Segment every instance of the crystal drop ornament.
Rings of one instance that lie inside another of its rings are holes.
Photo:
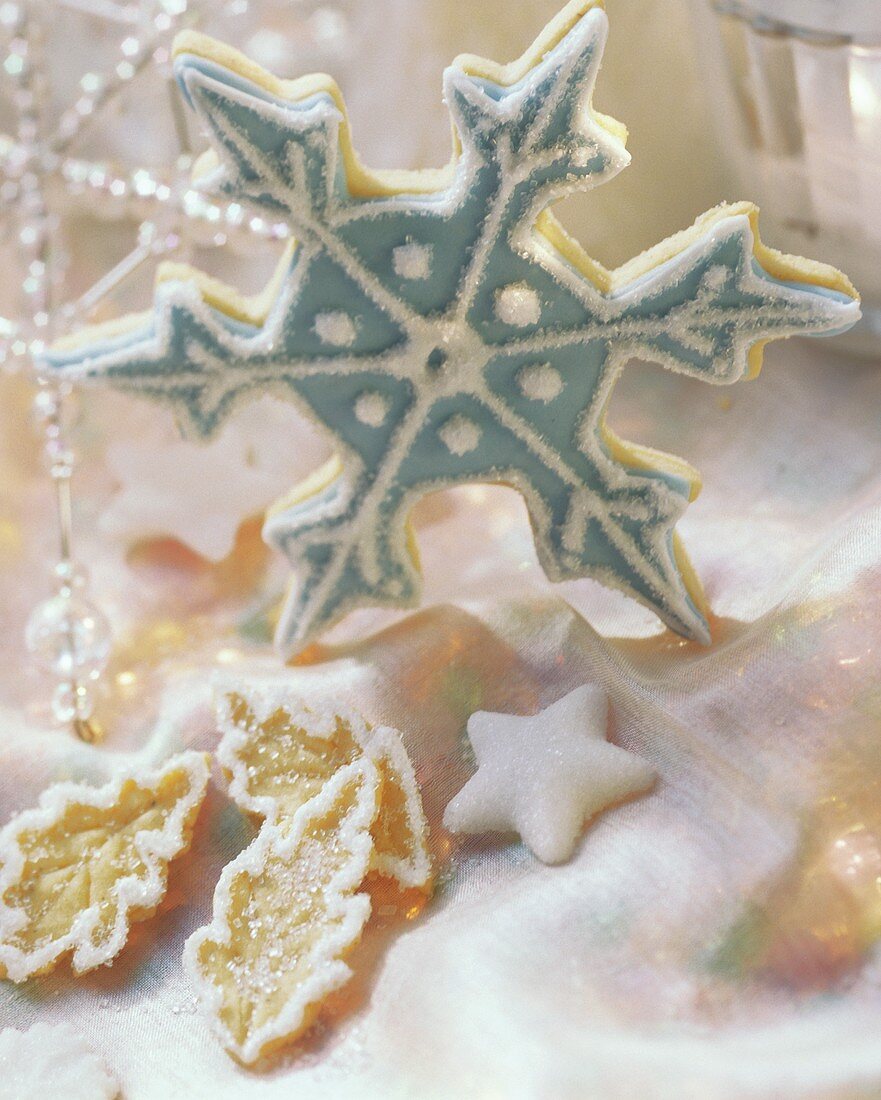
[[[66,725],[77,722],[87,722],[93,715],[95,703],[94,690],[90,685],[73,683],[68,681],[64,681],[57,685],[52,698],[52,713],[55,720],[60,724]]]
[[[65,678],[79,672],[93,672],[103,668],[109,656],[111,647],[111,631],[105,616],[89,601],[78,595],[61,593],[41,602],[33,611],[26,626],[25,639],[28,650],[41,667]]]

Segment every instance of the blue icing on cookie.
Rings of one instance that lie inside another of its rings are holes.
[[[626,360],[638,355],[713,383],[732,383],[747,374],[754,343],[792,334],[841,331],[859,316],[855,300],[826,286],[778,278],[759,263],[749,206],[721,208],[627,277],[598,277],[542,216],[562,195],[606,182],[628,162],[614,128],[590,111],[590,97],[605,39],[606,16],[587,0],[577,0],[562,14],[558,32],[507,85],[491,78],[492,67],[447,69],[443,86],[461,147],[449,171],[430,191],[413,176],[352,186],[341,105],[329,87],[311,85],[300,99],[285,99],[285,86],[235,60],[200,38],[186,38],[175,62],[180,88],[211,134],[219,159],[204,175],[204,186],[287,219],[299,243],[282,260],[275,299],[258,324],[233,319],[206,301],[194,279],[163,282],[151,318],[105,338],[99,330],[50,353],[50,366],[67,376],[101,380],[172,405],[189,434],[208,439],[242,400],[269,390],[296,402],[331,433],[343,466],[268,517],[263,536],[291,560],[296,578],[279,623],[277,642],[286,653],[298,650],[351,609],[368,604],[411,605],[419,599],[419,574],[406,524],[413,502],[434,489],[469,482],[501,482],[517,488],[526,500],[542,565],[553,580],[592,576],[639,599],[682,635],[709,640],[699,593],[673,531],[694,490],[687,466],[618,442],[604,427],[605,407]]]

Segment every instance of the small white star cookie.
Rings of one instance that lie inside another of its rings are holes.
[[[600,688],[584,684],[533,717],[481,712],[471,715],[468,731],[479,769],[446,808],[443,825],[457,834],[515,830],[537,857],[547,864],[568,860],[586,821],[618,802],[647,789],[655,780],[655,772],[641,759],[606,740],[607,699]]]

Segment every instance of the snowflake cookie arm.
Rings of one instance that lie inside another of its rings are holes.
[[[368,868],[373,845],[370,829],[378,811],[381,783],[376,766],[364,756],[336,772],[319,793],[299,810],[287,831],[281,823],[265,823],[254,842],[223,870],[215,892],[212,922],[186,941],[184,964],[224,1048],[247,1065],[304,1032],[325,998],[349,979],[352,972],[343,959],[356,945],[372,908],[368,894],[358,892]]]
[[[389,392],[390,374],[412,375],[414,352],[430,352],[438,340],[434,315],[454,304],[464,267],[479,268],[468,260],[485,221],[487,196],[498,183],[499,163],[493,147],[501,135],[515,143],[521,160],[527,144],[538,156],[528,175],[545,174],[541,192],[562,194],[578,185],[594,185],[627,163],[622,128],[589,109],[590,92],[600,60],[602,23],[585,21],[562,43],[566,22],[562,17],[555,32],[547,32],[519,62],[502,68],[476,58],[461,58],[444,77],[455,125],[455,155],[446,169],[411,172],[366,170],[353,151],[341,93],[328,77],[282,82],[225,45],[189,31],[176,39],[176,73],[188,101],[198,113],[218,149],[198,170],[201,185],[232,197],[282,210],[297,232],[300,244],[289,246],[265,292],[250,301],[182,264],[160,266],[155,311],[86,330],[55,345],[48,363],[71,378],[96,379],[173,405],[185,434],[209,439],[242,396],[267,389],[300,399],[319,420],[327,420],[326,399],[292,383],[301,374],[312,377],[332,367],[334,385],[339,388],[340,374],[381,368],[386,389],[378,394],[393,405],[383,424],[392,429],[411,389],[402,383]],[[528,77],[491,134],[471,102],[475,96],[488,102],[487,81],[495,71],[513,80],[522,72]],[[572,90],[559,119],[539,113],[548,82]],[[354,422],[378,429],[377,412],[365,408]],[[561,140],[572,119],[578,121],[579,139]],[[389,363],[388,350],[404,342],[408,353]],[[518,112],[534,117],[529,133],[518,126]],[[342,441],[357,458],[358,444],[348,437]],[[345,434],[347,425],[327,425]]]
[[[150,917],[165,894],[168,863],[188,849],[194,824],[206,791],[209,773],[208,757],[191,751],[172,758],[160,770],[124,773],[101,788],[69,783],[55,785],[44,792],[38,807],[19,814],[0,833],[0,972],[17,982],[52,969],[61,957],[70,953],[73,970],[79,974],[111,961],[123,949],[131,923]]]

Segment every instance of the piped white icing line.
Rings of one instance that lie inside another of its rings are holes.
[[[184,948],[183,962],[215,1033],[224,1047],[247,1065],[257,1060],[268,1045],[296,1034],[308,1022],[307,1011],[351,978],[351,968],[339,957],[356,943],[372,909],[369,895],[357,892],[368,869],[372,847],[370,828],[378,810],[379,773],[371,760],[362,757],[338,770],[315,797],[299,808],[288,828],[266,821],[257,837],[238,857],[224,868],[215,890],[212,922],[191,935]],[[346,785],[358,782],[358,791],[354,807],[345,815],[338,841],[348,852],[347,864],[321,890],[329,916],[342,917],[337,927],[319,941],[309,960],[312,972],[274,1018],[248,1035],[243,1042],[238,1042],[220,1017],[224,993],[206,976],[199,958],[200,947],[207,942],[230,946],[233,933],[226,918],[232,906],[232,886],[241,873],[256,877],[263,873],[270,855],[283,859],[294,855],[310,823],[330,811]]]
[[[190,839],[184,830],[204,798],[209,776],[208,756],[197,752],[187,752],[173,757],[160,769],[121,771],[112,781],[98,788],[76,783],[59,783],[44,791],[37,807],[18,814],[0,832],[0,963],[13,981],[21,981],[51,966],[62,955],[71,950],[73,970],[79,974],[111,961],[123,948],[129,931],[131,910],[153,910],[163,898],[166,886],[165,866],[185,849]],[[18,882],[26,863],[19,841],[25,831],[49,829],[72,804],[108,810],[118,802],[123,786],[132,779],[143,789],[159,785],[167,775],[183,769],[190,779],[186,793],[175,805],[161,830],[145,830],[135,835],[135,846],[147,872],[141,877],[127,874],[116,881],[113,892],[118,907],[111,935],[101,944],[91,944],[91,932],[100,919],[97,903],[81,910],[68,934],[46,943],[29,953],[7,941],[27,925],[27,916],[18,908],[7,905],[4,900],[7,890]]]
[[[0,1094],[8,1100],[115,1100],[119,1095],[119,1086],[98,1057],[91,1051],[82,1037],[68,1024],[53,1025],[38,1023],[25,1031],[7,1028],[0,1032]]]

